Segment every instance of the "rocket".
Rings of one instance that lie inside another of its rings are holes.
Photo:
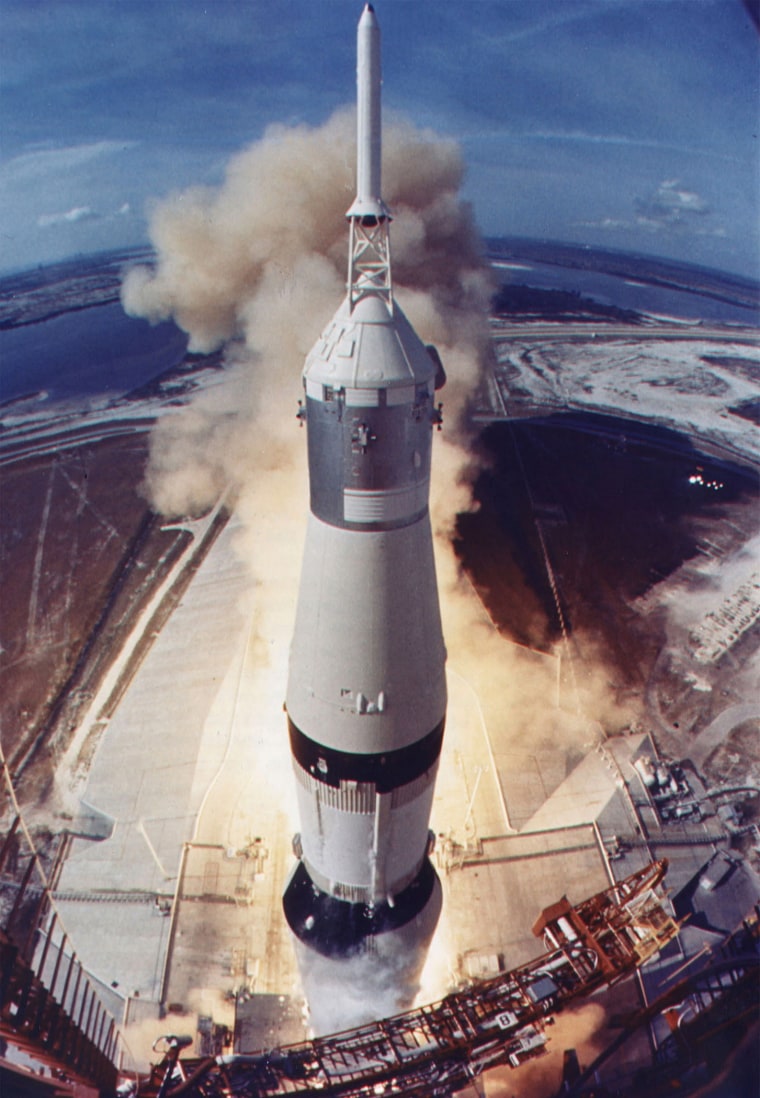
[[[381,103],[380,32],[374,9],[367,3],[358,24],[357,192],[349,211],[348,294],[306,358],[299,415],[306,425],[310,505],[285,701],[301,828],[293,843],[298,860],[283,896],[284,913],[295,938],[302,974],[320,958],[334,962],[364,954],[391,958],[411,976],[420,969],[441,909],[441,886],[429,857],[432,847],[429,819],[446,715],[445,660],[429,513],[429,489],[433,430],[441,421],[434,393],[446,379],[436,350],[422,343],[393,297],[389,240],[390,214],[381,196]]]

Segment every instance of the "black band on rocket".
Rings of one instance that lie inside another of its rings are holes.
[[[288,723],[292,755],[301,767],[319,781],[336,788],[344,781],[374,783],[378,793],[388,793],[415,780],[436,764],[440,754],[445,722],[445,718],[428,734],[420,740],[406,747],[381,753],[365,754],[346,752],[324,746],[309,738],[288,717]]]
[[[331,896],[316,887],[310,879],[302,861],[298,864],[283,897],[284,912],[291,930],[302,942],[328,957],[345,957],[360,951],[366,938],[401,928],[422,912],[438,885],[438,905],[440,905],[440,887],[437,875],[429,859],[425,858],[416,879],[394,898],[393,906],[385,902],[379,904],[351,903]]]

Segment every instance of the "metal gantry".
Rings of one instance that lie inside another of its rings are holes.
[[[544,1052],[546,1020],[577,999],[629,975],[676,936],[679,927],[665,906],[661,885],[668,865],[664,860],[651,865],[576,906],[564,898],[544,911],[533,928],[549,951],[525,965],[452,994],[436,1003],[338,1034],[251,1055],[230,1055],[201,1060],[180,1060],[180,1052],[187,1040],[165,1037],[165,1056],[137,1092],[145,1098],[266,1098],[320,1094],[346,1098],[447,1098],[489,1068],[506,1063],[514,1067]]]
[[[98,989],[73,950],[52,900],[53,885],[65,851],[65,838],[59,843],[50,875],[46,871],[18,812],[14,817],[0,847],[0,1036],[29,1053],[35,1060],[56,1069],[59,1078],[83,1081],[96,1086],[105,1094],[115,1089],[118,1034],[115,1020],[105,1006]]]
[[[569,1098],[585,1098],[595,1092],[598,1069],[645,1026],[661,1015],[667,1022],[670,1032],[656,1049],[651,1064],[634,1066],[628,1078],[616,1078],[616,1092],[622,1098],[635,1098],[644,1093],[650,1098],[664,1098],[676,1091],[683,1094],[702,1093],[705,1085],[724,1073],[752,1028],[757,1026],[760,965],[760,904],[753,913],[718,946],[692,958],[690,966],[701,957],[701,967],[664,990],[652,1001],[626,1018],[618,1036],[581,1072],[568,1081],[562,1093]],[[730,1083],[724,1081],[722,1094],[734,1093]],[[748,1062],[757,1059],[749,1048]]]

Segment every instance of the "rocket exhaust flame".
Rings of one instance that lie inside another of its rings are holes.
[[[341,980],[334,963],[368,954],[404,962],[403,985],[415,984],[441,908],[441,885],[429,859],[429,819],[446,712],[445,656],[435,576],[429,502],[432,431],[439,419],[433,397],[443,375],[439,357],[425,347],[393,299],[388,238],[389,215],[380,195],[380,41],[375,11],[367,4],[358,25],[357,198],[350,209],[349,286],[347,298],[308,355],[303,374],[311,504],[292,647],[286,703],[302,830],[294,845],[300,859],[283,897],[285,915],[296,939],[308,999],[313,1002],[323,985]],[[352,967],[344,968],[349,985]]]

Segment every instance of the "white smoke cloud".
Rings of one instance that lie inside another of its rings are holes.
[[[316,1035],[326,1035],[395,1015],[410,1008],[417,992],[420,957],[418,949],[405,950],[394,938],[393,946],[377,955],[367,953],[339,960],[328,959],[304,948],[299,948],[299,966],[309,1005],[309,1029]]]
[[[353,199],[355,136],[354,112],[340,112],[318,128],[273,128],[260,141],[231,159],[221,188],[186,190],[155,204],[149,221],[156,254],[155,268],[136,267],[125,276],[122,295],[125,310],[155,322],[172,317],[189,335],[191,348],[205,353],[226,344],[224,383],[199,392],[184,409],[159,419],[153,434],[145,488],[154,507],[169,516],[200,512],[231,486],[243,529],[238,546],[256,581],[256,633],[262,651],[285,650],[293,617],[282,613],[283,592],[291,601],[297,591],[299,554],[282,550],[300,542],[308,505],[305,441],[294,419],[304,357],[345,294],[348,236],[345,212]],[[384,194],[394,214],[391,236],[394,288],[422,340],[436,344],[447,369],[446,428],[436,441],[435,525],[442,536],[442,552],[454,560],[449,537],[457,511],[469,505],[469,488],[457,486],[470,462],[456,425],[477,381],[489,346],[488,317],[490,282],[469,208],[457,197],[464,169],[456,146],[398,120],[384,130]],[[416,990],[392,958],[364,959],[355,964],[371,966],[354,985],[361,990],[356,1001],[347,1000],[345,979],[335,973],[335,990],[320,969],[320,995],[310,997],[313,1024],[322,1032],[395,1011],[410,1004]],[[274,712],[267,723],[276,728],[282,715]]]

